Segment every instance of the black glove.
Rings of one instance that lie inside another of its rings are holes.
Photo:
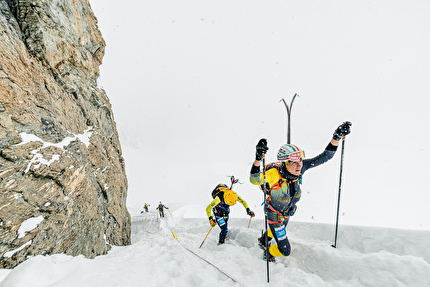
[[[333,135],[333,139],[337,140],[338,141],[342,139],[343,137],[344,136],[348,135],[351,131],[350,132],[350,127],[352,124],[351,122],[347,121],[343,123],[342,123],[335,131]]]
[[[265,154],[269,148],[267,146],[267,140],[263,138],[264,139],[260,139],[256,147],[256,160],[260,161],[263,157],[263,154]]]
[[[247,207],[246,211],[249,216],[254,217],[255,215],[253,211],[252,211],[248,208]]]

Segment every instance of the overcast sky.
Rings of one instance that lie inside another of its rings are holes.
[[[430,229],[429,193],[430,85],[430,1],[237,1],[89,0],[107,45],[99,82],[111,101],[125,158],[129,185],[127,206],[140,209],[145,202],[155,205],[158,201],[209,204],[211,190],[219,183],[228,183],[227,175],[234,175],[244,183],[235,189],[260,214],[262,195],[258,188],[249,183],[249,171],[254,159],[255,145],[261,137],[267,137],[269,146],[268,161],[274,160],[278,149],[286,140],[286,112],[281,97],[289,102],[295,93],[299,94],[294,103],[292,114],[292,142],[305,150],[307,157],[312,157],[323,151],[336,127],[347,119],[353,123],[351,135],[346,139],[342,191],[342,221],[348,224]],[[338,191],[340,150],[332,161],[305,174],[302,199],[296,216],[297,220],[333,221]]]

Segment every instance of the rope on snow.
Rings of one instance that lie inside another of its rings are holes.
[[[191,253],[205,262],[213,267],[225,276],[231,280],[235,283],[241,285],[239,286],[244,286],[238,282],[233,278],[229,275],[227,274],[219,268],[205,259],[201,257],[197,254],[186,247],[180,242],[178,238],[172,230],[170,230],[172,234],[176,240],[183,248]]]

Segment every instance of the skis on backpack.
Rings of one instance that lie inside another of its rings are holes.
[[[226,176],[229,177],[231,179],[231,183],[230,190],[232,190],[233,185],[237,183],[242,184],[244,183],[239,182],[239,179],[237,179],[233,176]]]
[[[291,127],[290,123],[292,107],[294,101],[296,97],[296,96],[300,96],[296,93],[295,93],[289,106],[287,104],[283,97],[280,101],[282,101],[284,104],[286,108],[287,112],[287,144],[290,144],[291,142],[291,132],[290,134]]]

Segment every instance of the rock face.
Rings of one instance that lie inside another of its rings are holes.
[[[130,245],[131,221],[126,206],[127,183],[123,158],[111,107],[104,90],[98,88],[96,82],[104,53],[105,43],[97,26],[97,21],[87,0],[0,0],[0,268],[12,268],[32,256],[43,254],[65,253],[71,255],[83,255],[90,258],[107,253],[111,245]]]

